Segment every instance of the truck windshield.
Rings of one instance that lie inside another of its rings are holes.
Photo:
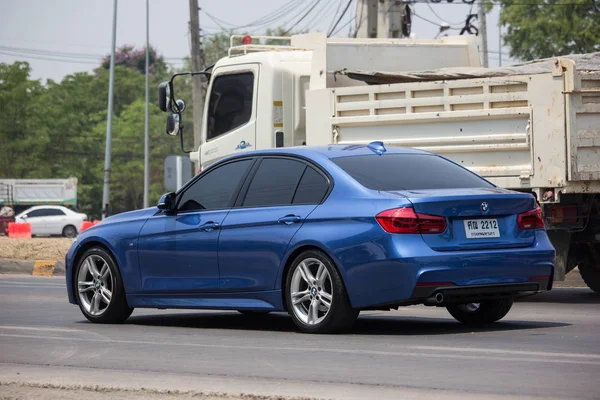
[[[456,188],[484,188],[495,187],[482,178],[466,169],[435,155],[419,154],[385,154],[381,156],[373,154],[374,155],[349,156],[332,159],[331,160],[362,185],[369,189],[385,191],[406,190],[445,189]]]

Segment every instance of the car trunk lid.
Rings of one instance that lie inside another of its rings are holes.
[[[422,234],[423,240],[433,249],[437,251],[450,251],[480,249],[496,249],[531,246],[535,239],[535,230],[521,230],[517,223],[517,215],[534,209],[536,204],[532,195],[514,192],[499,188],[484,188],[480,189],[458,189],[408,190],[394,191],[390,192],[408,199],[413,205],[415,212],[419,214],[425,214],[445,217],[447,221],[447,228],[442,234]]]

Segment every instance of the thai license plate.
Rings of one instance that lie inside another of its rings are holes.
[[[463,220],[464,224],[466,236],[467,239],[475,239],[496,238],[500,237],[497,219],[476,219],[474,220]]]

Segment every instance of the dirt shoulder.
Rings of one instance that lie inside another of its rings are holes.
[[[0,236],[0,258],[19,260],[46,260],[63,261],[71,245],[73,240],[68,238],[43,238],[21,239],[9,238],[5,236]]]

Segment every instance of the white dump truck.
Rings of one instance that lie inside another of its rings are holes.
[[[546,226],[557,252],[555,280],[563,280],[566,274],[577,266],[589,287],[600,293],[600,53],[554,58],[498,69],[481,68],[475,38],[471,36],[447,37],[437,40],[393,39],[350,39],[328,38],[323,34],[309,34],[282,38],[232,36],[229,54],[207,70],[190,74],[207,76],[208,88],[203,114],[200,147],[189,154],[193,161],[204,167],[228,155],[246,150],[305,145],[364,144],[378,140],[386,144],[419,148],[441,154],[483,176],[498,186],[535,194],[545,213]],[[172,79],[159,87],[159,105],[163,111],[170,111],[166,133],[184,135],[180,128],[184,102],[176,99]],[[287,41],[288,45],[261,45],[265,39]]]
[[[74,208],[77,204],[77,189],[78,179],[73,177],[65,179],[0,179],[0,206],[11,207],[17,212],[35,205],[44,205],[48,204],[69,206]]]

